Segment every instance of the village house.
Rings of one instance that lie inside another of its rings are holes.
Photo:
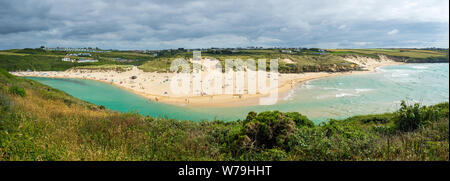
[[[66,57],[62,58],[62,61],[69,62],[74,62],[74,59],[72,59],[68,56],[64,56]]]
[[[98,62],[98,60],[94,59],[80,59],[76,62],[81,63],[91,63]]]
[[[66,54],[66,56],[86,56],[90,57],[92,55],[88,53],[75,53],[73,54]]]
[[[134,62],[137,61],[133,59],[129,59],[117,58],[113,58],[114,61],[119,62]]]

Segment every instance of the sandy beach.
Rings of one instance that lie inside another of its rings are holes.
[[[177,74],[171,73],[144,72],[136,67],[133,67],[131,70],[120,72],[109,70],[93,70],[83,69],[69,70],[61,72],[53,71],[27,72],[11,72],[11,74],[18,76],[40,77],[59,78],[71,78],[86,79],[100,81],[111,84],[143,96],[152,101],[167,103],[168,104],[188,106],[213,106],[220,107],[250,105],[258,105],[260,97],[268,96],[268,94],[249,94],[247,84],[247,74],[245,74],[245,85],[243,94],[229,94],[201,95],[195,94],[191,91],[188,95],[174,94],[170,89],[170,81]],[[403,64],[400,62],[395,62],[385,57],[380,56],[380,59],[376,59],[363,57],[352,57],[346,58],[347,61],[358,64],[366,70],[362,71],[338,72],[335,73],[321,72],[314,72],[295,74],[278,74],[278,94],[279,98],[285,97],[285,93],[299,84],[309,80],[334,76],[369,73],[375,71],[376,68],[381,66]],[[222,85],[223,90],[224,88],[231,85]]]

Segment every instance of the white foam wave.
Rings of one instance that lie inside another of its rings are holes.
[[[424,66],[412,66],[412,68],[417,69],[427,69],[430,67]]]
[[[335,98],[344,97],[358,96],[358,95],[347,93],[341,93],[334,95],[337,97]]]
[[[284,100],[292,100],[292,98],[295,93],[294,88],[293,90],[289,92],[287,96],[282,99]]]
[[[397,72],[393,73],[392,72],[391,77],[408,77],[409,75],[409,73],[405,73],[399,71]]]
[[[327,90],[336,90],[340,91],[344,89],[342,89],[333,87],[325,87],[322,89]]]
[[[355,89],[356,94],[357,93],[366,92],[373,91],[373,89],[361,88],[363,89]]]
[[[304,88],[309,89],[314,88],[314,85],[308,84],[304,84],[303,87],[306,87]]]

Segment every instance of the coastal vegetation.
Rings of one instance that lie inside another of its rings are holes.
[[[379,55],[385,55],[394,60],[408,63],[425,62],[431,63],[436,62],[448,62],[448,49],[341,49],[330,49],[326,50],[315,48],[289,48],[283,49],[279,48],[265,49],[258,48],[252,49],[211,49],[202,50],[202,58],[212,58],[217,59],[221,62],[223,68],[225,59],[240,59],[244,60],[251,59],[255,60],[262,59],[280,59],[278,72],[285,73],[320,72],[320,71],[329,72],[336,72],[360,70],[358,65],[345,61],[344,58],[350,56],[361,56],[379,59]],[[9,71],[63,71],[75,67],[85,66],[116,65],[134,65],[147,72],[168,72],[172,61],[176,58],[192,59],[192,50],[179,49],[151,51],[122,51],[114,50],[89,52],[92,58],[100,61],[91,63],[81,63],[60,61],[68,54],[79,53],[81,52],[63,51],[52,51],[41,48],[25,49],[0,50],[0,67]]]
[[[0,160],[256,160],[291,160],[312,161],[355,160],[449,160],[449,102],[426,106],[415,103],[402,102],[400,110],[392,113],[356,116],[341,120],[332,120],[319,124],[315,124],[305,116],[296,112],[283,113],[278,111],[249,112],[246,119],[227,122],[219,121],[187,121],[143,116],[136,113],[121,113],[109,110],[100,105],[96,105],[74,98],[66,93],[29,79],[13,76],[6,71],[0,68]]]
[[[207,54],[202,56],[202,58],[216,59],[220,61],[223,69],[225,68],[225,60],[229,59],[234,60],[244,60],[252,59],[256,61],[260,59],[265,59],[268,65],[270,60],[276,58],[280,59],[279,64],[278,71],[281,73],[291,73],[314,72],[322,72],[320,71],[333,72],[357,70],[360,68],[356,64],[350,63],[346,61],[340,56],[328,55],[324,55],[320,56],[316,55],[288,55],[284,54],[250,55],[241,56],[229,55],[219,55],[211,56]],[[170,65],[173,58],[160,58],[153,61],[149,61],[139,66],[139,68],[147,72],[168,72],[170,69]],[[183,56],[178,58],[184,58]],[[185,59],[188,60],[189,58]]]
[[[410,63],[422,63],[445,62],[449,62],[449,54],[448,49],[436,49],[438,50],[430,49],[329,49],[327,50],[333,54],[342,56],[355,55],[370,57],[374,58],[378,58],[378,55],[385,55],[395,60]]]
[[[9,71],[28,71],[26,70],[35,71],[63,71],[73,67],[80,66],[94,65],[107,64],[114,64],[114,62],[109,62],[101,60],[95,63],[81,63],[60,61],[65,56],[65,52],[55,52],[47,51],[40,49],[20,49],[18,50],[14,49],[12,50],[6,50],[0,51],[0,67]]]

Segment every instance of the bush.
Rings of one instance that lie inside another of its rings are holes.
[[[27,96],[26,95],[26,93],[24,89],[17,86],[13,86],[9,88],[9,93],[15,95],[23,97]]]
[[[293,120],[298,128],[305,127],[313,127],[314,125],[314,123],[305,116],[297,112],[287,112],[289,113],[285,113],[285,114],[288,118]]]
[[[15,77],[9,73],[9,72],[4,69],[0,68],[0,75],[4,76],[9,79],[14,79]]]
[[[8,110],[12,103],[11,102],[11,101],[8,96],[4,94],[1,91],[0,94],[0,114],[3,110],[4,111]]]
[[[7,90],[6,86],[0,84],[0,93],[6,93],[7,91]]]
[[[383,114],[371,115],[355,116],[347,120],[355,120],[360,122],[364,124],[384,124],[389,123],[392,119],[392,114],[390,113],[387,113]]]
[[[1,68],[0,69],[0,86],[3,87],[6,85],[7,85],[14,82],[15,77],[12,75],[7,71]]]
[[[280,161],[287,160],[287,154],[285,151],[274,148],[275,149],[267,149],[257,153],[247,152],[240,156],[240,160],[262,161]]]
[[[394,115],[394,119],[397,129],[397,130],[406,131],[411,131],[415,130],[420,127],[424,126],[430,123],[431,122],[437,121],[440,117],[440,109],[439,111],[436,107],[430,106],[431,107],[424,106],[420,106],[420,104],[416,103],[412,105],[407,105],[406,101],[402,101],[401,106],[401,107]]]
[[[278,111],[267,111],[257,114],[254,112],[250,112],[245,121],[244,119],[243,125],[239,139],[243,146],[248,149],[253,150],[270,149],[276,147],[281,148],[285,148],[285,143],[288,137],[292,135],[296,129],[296,122],[293,120],[298,120],[300,125],[304,120],[299,115],[295,115],[294,118],[291,117]]]
[[[441,118],[442,117],[450,118],[449,117],[449,102],[444,102],[446,103],[442,103],[434,105],[432,107],[439,110]]]

